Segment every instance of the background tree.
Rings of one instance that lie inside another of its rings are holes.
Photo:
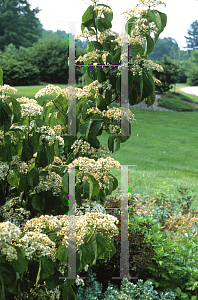
[[[0,50],[4,50],[5,46],[12,43],[18,48],[20,46],[28,47],[33,45],[34,42],[37,42],[41,34],[42,29],[42,25],[36,15],[40,10],[37,8],[31,10],[30,5],[27,0],[0,0]]]
[[[179,59],[180,55],[180,49],[175,39],[174,39],[170,37],[166,37],[162,39],[159,38],[156,44],[152,53],[148,55],[148,58],[152,60],[158,60],[158,61],[162,60],[164,55],[166,55],[170,57],[172,59]]]
[[[176,64],[169,58],[165,55],[162,61],[160,62],[155,62],[162,66],[164,70],[163,72],[153,71],[153,75],[162,82],[160,83],[156,83],[155,88],[157,92],[161,93],[169,91],[173,86],[172,85],[172,84],[176,84],[178,81],[180,70],[178,65]]]
[[[198,50],[195,50],[191,52],[191,57],[188,62],[188,67],[186,73],[187,79],[187,83],[191,86],[198,86]]]
[[[186,40],[187,46],[186,48],[190,50],[193,50],[198,49],[198,22],[197,20],[193,22],[190,26],[190,27],[187,32],[188,34],[188,36],[185,36]]]

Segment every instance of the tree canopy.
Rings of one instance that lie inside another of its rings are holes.
[[[40,11],[39,8],[31,9],[30,5],[27,0],[0,0],[0,50],[4,50],[6,45],[12,44],[19,48],[19,46],[28,47],[32,46],[35,41],[36,43],[41,35],[42,25],[39,20],[35,15]]]
[[[166,37],[162,39],[159,38],[156,44],[155,45],[153,52],[148,56],[149,58],[149,59],[161,61],[162,60],[164,55],[166,55],[170,57],[172,59],[179,59],[180,48],[179,47],[175,39],[174,39],[170,37]]]
[[[198,22],[197,20],[193,22],[190,26],[190,27],[187,32],[188,34],[188,36],[185,36],[186,40],[187,46],[186,48],[190,50],[194,50],[198,49]]]

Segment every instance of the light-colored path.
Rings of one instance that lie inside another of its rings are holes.
[[[194,87],[189,87],[181,88],[180,90],[188,94],[192,94],[198,96],[198,87],[196,86],[192,86]]]

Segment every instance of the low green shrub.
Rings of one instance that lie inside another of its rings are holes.
[[[83,286],[81,286],[77,289],[76,298],[78,300],[84,299],[85,300],[109,300],[120,299],[137,300],[135,299],[142,300],[155,300],[153,299],[170,300],[175,299],[174,292],[169,290],[162,292],[158,293],[155,289],[154,291],[153,285],[151,281],[147,281],[143,284],[143,280],[138,280],[137,284],[130,283],[127,278],[123,278],[121,284],[120,291],[117,286],[110,282],[106,291],[102,294],[102,288],[100,283],[96,279],[96,274],[90,270],[87,275]]]
[[[114,286],[110,285],[109,286],[107,290],[104,294],[104,300],[109,300],[120,299],[125,300],[123,299],[132,300],[152,300],[157,299],[155,300],[161,299],[165,300],[166,299],[168,300],[175,299],[174,292],[170,291],[160,293],[160,295],[159,296],[157,291],[153,289],[153,286],[151,281],[147,281],[143,284],[143,280],[138,280],[137,284],[130,283],[127,278],[123,278],[122,282],[121,289],[119,292]]]
[[[172,96],[172,97],[165,95],[166,96],[162,96],[159,100],[158,98],[158,105],[162,107],[176,111],[197,111],[191,104],[187,103],[179,98],[177,97]]]

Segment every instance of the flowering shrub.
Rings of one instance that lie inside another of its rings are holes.
[[[129,103],[133,105],[145,100],[149,106],[155,101],[154,80],[150,70],[159,67],[146,60],[147,56],[153,49],[159,35],[166,26],[166,16],[158,11],[150,9],[150,4],[144,1],[139,2],[148,6],[148,10],[139,10],[138,6],[130,14],[128,31],[124,38],[129,44],[129,52],[121,55],[121,47],[123,39],[110,31],[113,14],[110,7],[93,1],[82,17],[82,32],[88,37],[92,36],[93,40],[89,42],[86,55],[78,60],[88,64],[93,63],[93,68],[89,67],[84,78],[86,86],[82,89],[71,87],[63,89],[50,84],[36,93],[35,98],[49,95],[49,100],[41,105],[34,99],[30,99],[25,97],[17,98],[9,96],[9,92],[17,93],[16,89],[3,84],[2,77],[3,73],[0,68],[0,155],[0,172],[2,176],[0,182],[0,202],[3,218],[1,225],[2,244],[0,260],[1,299],[5,299],[15,293],[15,299],[22,297],[59,299],[60,295],[64,299],[76,299],[72,287],[76,279],[66,279],[60,284],[61,275],[67,277],[69,265],[67,266],[68,249],[72,235],[71,228],[76,228],[75,234],[76,240],[76,274],[89,265],[95,264],[97,259],[103,259],[114,254],[113,238],[118,232],[115,224],[117,219],[104,211],[87,213],[69,217],[72,223],[68,222],[69,205],[68,201],[70,172],[75,166],[76,186],[76,203],[79,208],[94,203],[103,204],[107,196],[118,187],[118,180],[109,173],[112,167],[121,168],[120,164],[111,157],[110,152],[118,151],[121,143],[126,142],[130,136],[125,134],[127,129],[131,135],[131,125],[135,120],[135,116],[130,112],[115,108],[111,109],[109,105],[121,97],[121,89],[120,62],[125,68],[129,53]],[[107,151],[100,143],[97,138],[104,130],[109,134]],[[18,209],[26,210],[28,214],[15,218]],[[121,134],[116,136],[111,133],[118,133],[120,128],[120,115],[124,123]],[[68,131],[75,125],[77,135],[71,136]],[[76,120],[71,118],[76,107]],[[146,40],[146,48],[142,45]],[[6,207],[10,200],[10,208]],[[114,150],[114,141],[117,145]],[[16,204],[15,210],[11,207]],[[139,15],[134,15],[135,10]],[[102,64],[102,68],[97,66]]]

